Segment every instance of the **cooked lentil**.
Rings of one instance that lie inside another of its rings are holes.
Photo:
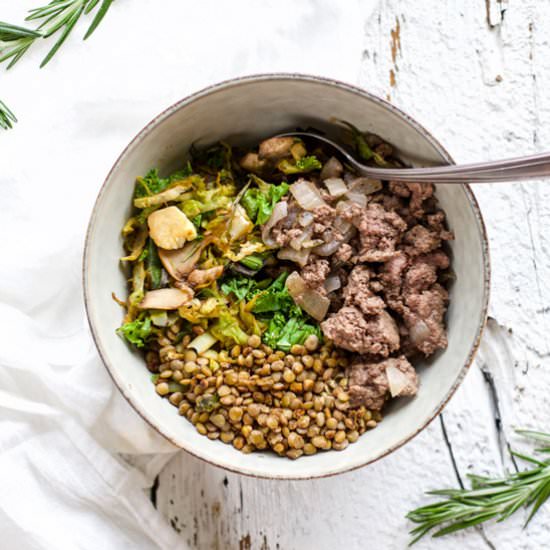
[[[318,340],[306,340],[304,346],[292,346],[290,354],[275,352],[251,336],[246,347],[234,346],[228,354],[213,352],[208,358],[199,356],[191,349],[179,353],[173,343],[167,343],[162,335],[158,339],[159,348],[155,360],[148,351],[150,363],[158,359],[159,378],[154,379],[156,391],[178,409],[179,414],[189,419],[200,434],[233,446],[246,453],[269,449],[279,455],[293,459],[314,454],[321,450],[342,450],[358,439],[359,435],[376,426],[381,417],[378,411],[370,411],[363,406],[355,409],[349,407],[348,381],[345,374],[349,363],[347,352],[333,347],[329,341],[320,347]],[[160,361],[167,356],[172,358],[168,361]],[[217,366],[210,366],[216,360]]]

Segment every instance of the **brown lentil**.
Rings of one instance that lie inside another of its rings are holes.
[[[167,396],[171,404],[196,427],[197,431],[213,440],[217,439],[245,453],[267,449],[292,459],[330,449],[343,450],[368,429],[374,428],[381,419],[381,415],[362,407],[354,409],[350,406],[346,368],[349,362],[345,352],[326,344],[320,347],[317,336],[311,336],[301,345],[294,345],[288,354],[262,344],[259,336],[251,335],[245,346],[237,345],[228,350],[210,351],[204,356],[199,356],[194,350],[184,349],[190,339],[183,345],[174,346],[171,340],[182,329],[166,329],[166,336],[158,339],[159,351],[147,351],[147,363],[159,374],[155,378],[155,389],[159,395]]]

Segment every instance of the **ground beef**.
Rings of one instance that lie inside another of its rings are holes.
[[[339,263],[347,263],[352,257],[354,251],[351,245],[347,243],[343,243],[337,250],[332,257]]]
[[[403,294],[408,295],[414,292],[426,290],[436,283],[438,276],[438,270],[448,269],[450,263],[447,255],[441,250],[416,257],[411,263],[404,277]]]
[[[324,225],[325,229],[329,229],[332,227],[337,214],[335,209],[328,205],[323,205],[314,209],[312,212],[314,216],[314,222]]]
[[[284,226],[280,226],[276,225],[272,231],[271,235],[277,246],[282,248],[289,246],[291,241],[295,238],[301,236],[303,232],[303,228],[285,228]]]
[[[337,346],[347,350],[364,354],[380,355],[386,357],[399,348],[400,341],[398,328],[394,319],[385,311],[381,311],[377,314],[365,316],[359,308],[352,306],[345,306],[320,324],[323,332]]]
[[[384,263],[380,273],[379,278],[384,288],[384,293],[387,304],[392,309],[397,312],[402,313],[403,309],[402,288],[404,274],[409,264],[409,259],[403,252],[399,251],[391,259]]]
[[[382,204],[385,210],[397,212],[399,215],[405,208],[404,201],[398,196],[394,195],[382,195]]]
[[[439,349],[447,348],[447,337],[444,322],[444,316],[448,300],[448,293],[440,284],[434,283],[430,289],[407,295],[405,302],[405,309],[403,316],[405,324],[409,330],[410,339],[415,347],[427,356],[432,354]]]
[[[444,316],[448,299],[447,291],[438,282],[439,272],[449,267],[449,257],[439,248],[434,252],[410,258],[402,251],[391,260],[385,263],[379,277],[384,286],[384,295],[387,306],[393,311],[399,314],[400,334],[407,334],[402,340],[402,347],[406,346],[406,355],[412,355],[415,349],[427,355],[434,353],[438,349],[444,349],[447,344],[444,322]]]
[[[406,183],[411,192],[411,196],[409,206],[410,213],[415,217],[420,218],[424,215],[424,202],[428,199],[432,197],[435,190],[433,184],[429,183]]]
[[[298,221],[298,217],[301,210],[295,203],[289,202],[287,209],[287,216],[278,222],[271,231],[271,238],[274,240],[278,247],[287,247],[293,239],[301,236],[303,232],[303,228]]]
[[[407,395],[416,393],[417,383],[416,373],[407,358],[421,354],[428,356],[448,346],[444,318],[448,301],[448,291],[441,285],[442,277],[449,268],[449,258],[443,250],[444,242],[453,238],[453,234],[445,228],[445,214],[437,208],[433,184],[389,182],[379,191],[368,196],[367,206],[363,207],[350,201],[338,206],[333,198],[323,194],[327,204],[313,210],[310,241],[321,239],[326,243],[341,242],[330,257],[319,257],[313,252],[300,274],[308,287],[325,294],[324,283],[330,274],[339,276],[342,290],[328,294],[330,301],[329,316],[320,324],[324,336],[336,346],[355,353],[356,360],[350,372],[350,391],[354,404],[378,410],[383,406],[388,393],[387,366],[394,365],[409,378],[410,382],[402,393]],[[289,246],[291,240],[303,234],[304,228],[299,224],[296,202],[290,197],[287,217],[275,226],[271,235],[279,246]],[[344,178],[349,183],[350,175],[345,173]]]
[[[406,250],[409,256],[415,256],[433,251],[441,246],[441,238],[438,233],[418,224],[406,232],[403,238],[405,245],[404,249]]]
[[[430,183],[412,183],[390,182],[389,187],[390,192],[400,197],[410,199],[408,208],[411,215],[415,218],[422,218],[425,214],[424,202],[431,198],[434,193],[434,186]]]
[[[361,245],[357,261],[364,262],[383,262],[389,260],[395,253],[396,246],[401,236],[407,229],[407,224],[397,213],[386,211],[380,203],[370,203],[364,210],[356,205],[342,213],[342,218],[350,222],[357,228]]]
[[[402,390],[399,395],[406,396],[411,396],[416,394],[418,389],[418,379],[415,370],[406,357],[402,355],[401,357],[388,359],[378,362],[371,362],[361,358],[351,365],[348,371],[348,376],[350,392],[350,398],[352,406],[360,406],[362,405],[371,410],[381,410],[386,400],[389,390],[389,383],[386,370],[390,366],[396,368],[406,376],[408,383]]]
[[[312,255],[304,268],[302,269],[300,274],[308,287],[320,291],[323,295],[326,294],[324,283],[330,272],[330,266],[328,260],[321,259],[314,255]]]
[[[410,198],[411,194],[411,191],[407,184],[402,182],[389,182],[389,189],[392,194],[398,197],[405,198]]]
[[[346,305],[358,307],[365,315],[375,315],[381,312],[386,307],[384,302],[381,297],[375,295],[371,288],[372,280],[376,273],[370,268],[364,265],[359,265],[354,267],[349,276],[346,286],[343,291],[344,300]]]

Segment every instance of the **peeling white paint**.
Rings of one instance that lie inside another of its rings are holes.
[[[492,184],[475,189],[485,217],[491,242],[492,278],[491,321],[477,362],[444,413],[443,423],[436,420],[416,439],[386,459],[364,469],[332,479],[309,482],[275,482],[249,479],[222,472],[184,454],[178,455],[161,474],[157,498],[159,509],[169,518],[194,548],[328,549],[405,548],[408,540],[405,512],[428,501],[424,490],[458,485],[450,449],[461,480],[470,472],[497,474],[514,467],[507,452],[508,443],[519,449],[531,448],[513,433],[516,426],[550,428],[550,186],[542,181],[520,184]],[[372,92],[388,98],[432,131],[458,161],[472,161],[524,154],[550,148],[550,32],[550,2],[535,0],[464,0],[460,2],[385,0],[365,23],[365,38],[359,83]],[[437,540],[425,539],[418,549],[463,549],[532,550],[550,547],[550,506],[543,508],[527,530],[522,530],[523,511],[504,523]],[[401,47],[392,57],[392,34],[398,20]],[[441,429],[444,424],[449,446]]]

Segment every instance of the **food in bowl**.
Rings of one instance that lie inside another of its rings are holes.
[[[274,137],[261,142],[255,150],[243,151],[222,143],[204,150],[193,149],[185,168],[163,179],[155,169],[136,180],[133,198],[134,214],[122,229],[127,255],[121,259],[131,272],[129,297],[120,303],[126,308],[126,317],[118,332],[143,353],[157,393],[170,401],[203,435],[230,444],[244,452],[269,449],[282,456],[296,458],[323,450],[342,450],[382,420],[382,409],[389,398],[416,395],[418,380],[413,364],[416,355],[429,356],[447,345],[444,317],[448,301],[449,259],[443,245],[454,236],[447,230],[431,184],[383,182],[357,176],[326,149],[291,137]],[[390,145],[352,128],[357,152],[365,161],[382,165],[399,165]]]

